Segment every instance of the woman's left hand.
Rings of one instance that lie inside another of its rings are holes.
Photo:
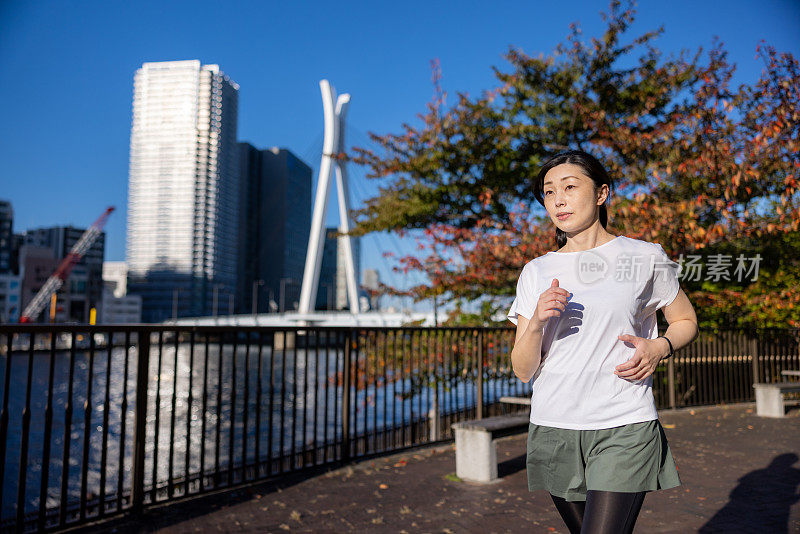
[[[634,345],[636,349],[632,357],[627,361],[615,367],[615,374],[621,378],[628,380],[639,380],[647,377],[653,373],[661,359],[669,353],[668,345],[665,340],[659,338],[655,339],[649,339],[627,334],[618,335],[618,339],[628,342]]]

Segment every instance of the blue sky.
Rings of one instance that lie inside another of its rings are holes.
[[[0,3],[0,102],[4,103],[0,139],[0,198],[12,200],[15,211],[14,231],[49,225],[89,226],[109,204],[118,207],[107,223],[106,260],[124,260],[128,160],[133,74],[143,62],[194,59],[217,64],[240,85],[239,138],[261,147],[278,146],[292,150],[318,172],[323,124],[319,80],[327,77],[339,93],[350,92],[348,144],[365,145],[368,133],[402,133],[401,123],[420,125],[417,113],[423,113],[433,94],[430,59],[440,59],[443,85],[451,105],[459,91],[475,95],[495,85],[491,65],[507,71],[509,65],[501,56],[513,45],[529,54],[548,53],[568,35],[570,22],[578,21],[587,40],[606,27],[599,13],[609,9],[605,1],[547,2],[337,2],[81,1],[4,1]],[[713,35],[719,35],[737,68],[734,84],[754,82],[763,68],[755,47],[762,38],[779,50],[800,56],[800,3],[794,0],[707,2],[678,0],[669,2],[640,2],[628,39],[662,25],[666,31],[654,43],[666,54],[711,48]],[[409,253],[413,243],[385,236],[366,238],[361,266],[379,268],[385,281],[403,285],[374,250],[400,246]],[[364,170],[350,167],[356,203],[371,195],[378,185],[364,178]],[[331,226],[339,217],[333,201],[328,216]]]

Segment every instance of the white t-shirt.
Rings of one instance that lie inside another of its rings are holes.
[[[541,365],[533,376],[530,421],[536,424],[571,429],[599,429],[658,419],[652,391],[652,375],[636,381],[614,375],[615,366],[630,360],[636,348],[616,336],[626,334],[652,339],[657,337],[656,311],[672,302],[679,292],[680,265],[670,259],[660,244],[618,235],[612,240],[585,251],[560,253],[549,252],[528,262],[523,268],[518,281],[516,296],[506,317],[517,325],[517,314],[531,319],[541,295],[557,277],[560,286],[572,294],[560,316],[548,318],[543,331]]]

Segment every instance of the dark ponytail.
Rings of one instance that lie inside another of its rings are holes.
[[[593,180],[596,189],[605,184],[609,186],[609,195],[613,189],[614,184],[604,167],[595,157],[585,151],[577,150],[569,150],[557,154],[546,161],[538,173],[533,185],[534,196],[540,204],[544,206],[543,184],[545,176],[549,170],[561,164],[573,164],[581,167],[584,173]],[[599,207],[599,219],[604,229],[607,227],[608,217],[605,203]],[[559,248],[563,247],[567,240],[566,234],[556,227],[556,241]]]

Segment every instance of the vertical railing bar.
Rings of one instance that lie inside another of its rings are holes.
[[[105,393],[103,409],[103,434],[102,438],[100,483],[98,516],[102,517],[105,513],[106,488],[107,454],[107,448],[109,424],[110,398],[111,368],[113,345],[113,330],[108,330],[106,370],[106,376]]]
[[[421,418],[420,407],[421,390],[418,394],[417,403],[417,418],[415,421],[414,412],[414,371],[420,372],[419,362],[415,365],[414,358],[415,354],[422,355],[422,333],[425,332],[426,336],[431,335],[429,331],[411,329],[410,332],[411,337],[409,345],[409,356],[408,360],[409,374],[409,417],[408,421],[409,429],[409,445],[413,446],[420,442],[418,435],[419,433],[418,422]],[[414,341],[416,337],[418,350],[414,351]]]
[[[350,390],[351,360],[351,340],[352,330],[342,331],[345,342],[344,352],[343,371],[342,404],[342,441],[341,456],[343,461],[350,459],[350,437],[349,426],[350,416],[349,412],[350,408]]]
[[[411,351],[409,365],[412,370],[410,374],[415,370],[420,378],[417,380],[419,384],[419,389],[417,393],[417,418],[414,417],[414,396],[412,395],[410,399],[411,443],[412,446],[425,442],[430,441],[430,432],[423,438],[423,430],[422,426],[423,422],[427,417],[428,412],[423,410],[422,405],[423,396],[428,396],[423,393],[422,385],[426,385],[427,380],[423,381],[422,377],[424,376],[422,364],[423,358],[428,359],[432,345],[431,336],[435,334],[433,328],[424,329],[416,330],[417,335],[417,350],[415,351],[413,347],[413,340],[412,338]],[[423,349],[423,333],[425,342]],[[416,364],[414,360],[415,354],[417,358]],[[428,408],[430,411],[430,404]]]
[[[263,332],[259,329],[257,332],[258,348],[258,358],[257,362],[258,367],[256,397],[256,419],[255,442],[255,471],[257,480],[262,478],[261,471],[261,455],[260,451],[261,435],[261,407],[263,391],[262,383],[263,377]]]
[[[300,451],[302,462],[302,467],[306,467],[308,460],[307,426],[308,404],[308,392],[309,342],[309,338],[311,334],[311,329],[306,327],[304,338],[303,369],[302,405],[303,409],[302,439]],[[297,348],[295,352],[297,358]]]
[[[435,362],[435,351],[432,359],[431,347],[436,343],[431,341],[436,331],[433,327],[418,330],[418,347],[416,351],[412,351],[412,359],[410,365],[412,369],[416,369],[419,377],[419,386],[417,402],[418,417],[412,428],[415,433],[412,439],[411,446],[432,441],[438,414],[436,413],[437,399],[434,392],[432,399],[431,394],[431,368],[432,362]],[[413,354],[417,355],[417,364],[413,360]],[[412,413],[413,411],[413,396],[412,398]]]
[[[354,340],[355,356],[353,359],[354,372],[353,391],[353,446],[354,456],[359,456],[362,452],[360,446],[363,442],[363,436],[359,432],[359,413],[365,418],[358,402],[358,396],[362,383],[364,384],[364,389],[366,389],[366,359],[364,360],[363,377],[360,368],[362,361],[361,355],[362,351],[361,336],[361,332],[357,327],[354,332]],[[366,446],[364,446],[364,451],[366,450]]]
[[[359,456],[359,444],[361,441],[358,435],[358,414],[359,410],[358,401],[358,394],[362,380],[359,372],[359,368],[361,357],[361,334],[359,328],[354,328],[354,348],[355,356],[353,360],[354,377],[353,384],[353,446],[353,456]],[[364,380],[367,379],[365,375]]]
[[[298,348],[298,341],[299,329],[294,329],[293,356],[293,370],[292,375],[293,379],[292,400],[292,425],[290,451],[291,455],[290,460],[290,470],[294,470],[296,467],[296,442],[297,434],[296,430],[297,412],[297,370]]]
[[[382,330],[383,344],[383,383],[382,387],[383,409],[383,443],[382,450],[385,451],[389,450],[388,443],[388,418],[387,411],[388,377],[388,373],[387,369],[388,365],[388,344],[389,330]]]
[[[738,349],[741,359],[741,377],[742,399],[743,402],[747,402],[750,397],[751,386],[748,382],[752,367],[748,366],[747,345],[747,337],[744,332],[740,330],[737,333],[737,343]]]
[[[454,343],[453,339],[457,338],[456,331],[446,328],[443,332],[443,343],[445,338],[447,341],[445,348],[445,352],[448,364],[448,373],[447,386],[449,390],[447,397],[447,408],[445,413],[448,414],[445,418],[444,437],[448,436],[447,425],[458,413],[458,403],[456,395],[457,391],[456,387],[457,385],[456,375],[457,369],[457,351],[453,349]]]
[[[750,369],[748,365],[746,353],[747,348],[745,343],[746,337],[740,329],[736,334],[737,351],[738,351],[740,358],[740,363],[741,367],[740,372],[741,401],[746,402],[749,398],[749,392],[751,388],[748,383],[749,373],[750,375]]]
[[[23,409],[20,455],[18,478],[17,509],[17,529],[20,531],[24,530],[25,504],[25,495],[27,472],[27,462],[30,420],[31,416],[30,411],[30,401],[32,385],[32,371],[34,355],[35,332],[31,332],[29,339],[29,348],[25,405]]]
[[[700,342],[698,344],[697,351],[695,356],[698,390],[697,401],[698,399],[698,404],[707,404],[707,391],[705,385],[705,370],[706,366],[705,359],[705,346],[707,335],[701,332]]]
[[[217,412],[215,434],[215,458],[214,481],[214,489],[218,489],[220,485],[220,453],[221,431],[223,413],[222,406],[223,371],[224,359],[224,332],[218,332],[218,364],[217,389],[216,410]]]
[[[392,373],[392,446],[397,448],[397,433],[396,410],[398,375],[397,341],[398,330],[396,329],[392,331],[392,366],[393,364]]]
[[[373,403],[373,424],[371,433],[372,435],[372,448],[371,452],[377,452],[378,448],[377,441],[377,431],[378,391],[378,363],[379,359],[378,336],[378,332],[372,328],[369,332],[372,338],[373,350],[374,357],[372,365],[373,391],[372,395]]]
[[[363,409],[362,414],[363,422],[361,438],[363,445],[362,454],[368,454],[368,408],[367,404],[368,400],[369,380],[369,330],[358,330],[359,348],[362,337],[362,332],[364,333],[363,338],[364,347],[363,372]],[[359,360],[362,351],[359,349],[358,354]]]
[[[435,327],[428,331],[433,338],[431,346],[437,362],[441,367],[441,375],[440,379],[441,387],[437,400],[435,426],[435,436],[434,438],[437,442],[441,436],[441,428],[447,412],[448,406],[448,394],[447,390],[449,369],[448,368],[448,360],[446,352],[446,342],[445,338],[447,330],[441,327]]]
[[[449,424],[455,420],[459,420],[458,382],[458,359],[460,352],[458,349],[458,331],[449,328],[443,331],[447,334],[448,342],[446,347],[448,356],[449,375],[448,382],[449,393],[448,398],[449,405],[446,418],[442,430],[442,438],[448,438],[450,432],[448,429]]]
[[[205,468],[206,446],[206,423],[208,415],[207,401],[208,395],[208,373],[210,336],[208,331],[205,332],[204,351],[203,380],[203,390],[201,416],[201,436],[200,459],[200,472],[199,491],[202,492],[206,489],[206,473]]]
[[[92,400],[92,394],[94,358],[94,336],[89,332],[89,356],[87,386],[87,392],[84,407],[84,436],[82,462],[82,470],[80,506],[80,520],[84,521],[86,517],[87,506],[88,467],[90,447],[91,416],[93,407]]]
[[[150,353],[150,330],[138,330],[137,335],[138,352],[137,357],[137,377],[135,415],[134,446],[132,492],[132,510],[135,515],[139,516],[143,512],[144,493],[145,452],[148,396],[149,363]]]
[[[331,343],[330,338],[332,331],[327,329],[325,332],[325,349],[324,388],[323,417],[323,426],[324,430],[323,443],[323,455],[322,462],[327,464],[328,458],[329,441],[328,438],[328,406],[330,390],[329,386],[330,368],[330,347]],[[335,417],[335,406],[334,408],[334,419]],[[335,443],[335,432],[333,440]]]
[[[233,484],[234,480],[235,460],[235,435],[236,393],[237,389],[236,385],[237,369],[238,332],[233,332],[232,355],[230,402],[229,447],[228,461],[227,482],[229,487]]]
[[[728,396],[729,377],[728,360],[728,356],[725,350],[724,339],[724,332],[721,330],[715,334],[713,349],[716,354],[716,358],[719,363],[719,372],[715,373],[715,383],[714,388],[718,394],[718,402],[723,403],[727,402]]]
[[[270,476],[273,472],[273,446],[274,424],[274,396],[275,390],[274,369],[276,350],[276,336],[274,331],[271,331],[271,337],[272,341],[270,351],[270,369],[269,378],[270,382],[269,395],[268,427],[267,434],[268,440],[267,465],[266,476]],[[281,440],[283,434],[281,430]]]
[[[124,331],[124,362],[121,410],[120,421],[120,442],[118,464],[117,493],[117,512],[122,511],[122,499],[124,484],[124,475],[126,471],[124,466],[125,458],[125,447],[127,426],[128,388],[128,376],[130,337],[130,330]]]
[[[482,329],[478,331],[478,368],[476,376],[477,380],[476,390],[477,395],[476,418],[481,419],[483,418],[484,410],[483,380],[484,368],[484,330]]]
[[[434,387],[432,408],[433,412],[433,434],[429,432],[427,441],[438,441],[440,432],[441,418],[441,397],[439,389],[440,383],[443,387],[444,374],[442,365],[441,382],[439,378],[440,364],[443,364],[443,357],[440,359],[440,352],[438,351],[439,333],[438,329],[428,329],[426,332],[426,347],[424,351],[420,348],[420,357],[425,353],[427,357],[432,359],[433,363],[433,383]]]
[[[248,436],[249,413],[249,385],[250,375],[249,371],[250,361],[250,349],[251,343],[250,336],[251,332],[247,329],[244,333],[246,343],[245,358],[244,384],[243,417],[242,444],[242,481],[252,480],[247,478],[248,464],[248,458],[247,454],[249,435]]]
[[[152,474],[151,497],[151,504],[155,504],[157,501],[158,477],[157,479],[159,450],[160,420],[160,393],[163,347],[164,330],[158,330],[158,351],[157,358],[156,381],[154,424],[153,442],[154,440]]]
[[[314,330],[314,360],[314,398],[313,443],[313,460],[312,465],[317,465],[320,461],[318,457],[318,415],[320,403],[319,400],[319,367],[320,339],[321,332],[318,328]]]
[[[340,333],[338,329],[332,330],[328,332],[334,336],[334,340],[332,344],[334,354],[333,359],[333,367],[332,382],[331,393],[333,400],[332,422],[329,422],[332,434],[330,443],[331,445],[330,449],[331,461],[341,460],[341,435],[342,425],[340,409],[339,406],[340,384],[344,381],[339,379],[344,376],[340,373],[340,360],[343,368],[344,352],[340,353],[339,349],[342,345]],[[330,385],[330,378],[328,382]]]
[[[52,401],[54,381],[54,373],[56,338],[56,329],[50,330],[50,343],[48,379],[48,393],[45,411],[45,429],[43,443],[42,461],[39,505],[38,526],[39,530],[45,530],[47,503],[47,494],[49,479],[50,445],[52,429],[53,413],[53,405]]]
[[[708,336],[705,345],[706,355],[705,359],[707,363],[706,374],[707,383],[706,387],[709,394],[708,403],[713,404],[717,402],[718,396],[718,391],[715,390],[714,385],[715,382],[716,360],[713,347],[715,335],[713,333]]]
[[[189,333],[189,381],[187,395],[186,428],[186,439],[184,463],[184,496],[190,495],[190,483],[191,435],[192,407],[193,403],[193,385],[194,363],[194,355],[196,327],[192,327]]]
[[[281,385],[280,414],[280,424],[279,465],[279,473],[284,473],[285,457],[285,410],[287,391],[286,368],[287,347],[288,343],[288,330],[282,330],[282,340],[283,348],[281,362]],[[289,461],[290,465],[292,461],[290,457]]]
[[[6,456],[6,444],[8,433],[9,411],[9,396],[11,369],[11,364],[13,353],[13,341],[14,333],[10,331],[6,335],[7,355],[5,365],[3,381],[4,385],[3,392],[2,411],[0,411],[0,433],[5,439],[0,439],[0,484],[4,480]],[[0,510],[2,510],[3,496],[4,492],[0,491]],[[65,425],[65,433],[68,435],[69,425]],[[69,400],[66,405],[69,406]]]
[[[400,367],[401,397],[401,419],[400,446],[402,447],[406,445],[407,424],[406,421],[406,399],[407,395],[406,390],[406,337],[406,330],[400,329],[401,334]]]
[[[726,329],[724,332],[724,338],[731,368],[731,389],[730,402],[737,402],[739,398],[739,383],[738,360],[736,353],[733,347],[733,343],[730,330]]]

